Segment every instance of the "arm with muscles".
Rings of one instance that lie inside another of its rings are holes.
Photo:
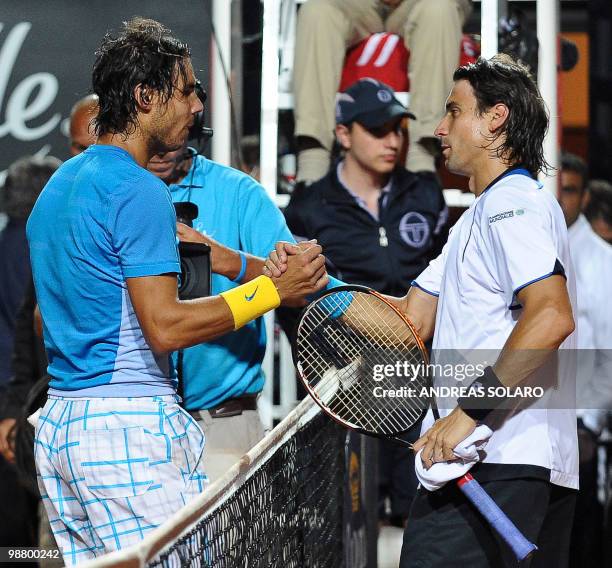
[[[487,368],[483,377],[476,380],[485,387],[494,386],[515,387],[533,372],[544,364],[549,357],[574,330],[574,323],[571,306],[567,291],[565,278],[560,275],[554,275],[529,285],[518,292],[517,296],[523,307],[522,313],[516,325],[507,340],[498,359],[493,368]],[[413,446],[416,453],[423,447],[423,460],[426,467],[430,467],[435,462],[455,459],[453,448],[473,432],[477,424],[488,412],[480,410],[470,410],[469,398],[459,399],[459,405],[448,416],[437,421]]]
[[[521,316],[506,342],[499,358],[492,369],[503,386],[515,387],[545,363],[552,353],[556,351],[564,340],[574,331],[575,327],[570,300],[567,291],[565,278],[560,275],[553,275],[548,278],[532,284],[519,291],[517,296],[523,307]]]
[[[210,340],[240,327],[249,321],[278,306],[281,302],[314,293],[323,288],[327,283],[324,257],[320,254],[321,248],[315,245],[293,257],[286,272],[279,279],[261,276],[250,282],[217,296],[181,302],[177,297],[177,278],[175,274],[130,278],[126,279],[131,301],[146,339],[154,352],[165,353],[178,350]]]

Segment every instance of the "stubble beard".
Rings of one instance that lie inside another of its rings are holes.
[[[170,138],[170,132],[167,132],[171,129],[171,125],[168,129],[158,128],[150,134],[148,144],[150,151],[152,155],[161,154],[174,151],[179,149],[186,143],[186,136],[179,140]]]

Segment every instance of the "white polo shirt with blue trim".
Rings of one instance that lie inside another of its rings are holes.
[[[438,297],[432,359],[436,363],[474,362],[489,355],[498,356],[522,313],[517,293],[526,286],[555,274],[564,274],[572,306],[576,305],[575,283],[564,217],[556,199],[524,170],[514,169],[503,174],[482,193],[456,223],[442,252],[412,284]],[[482,463],[534,465],[546,472],[552,483],[571,488],[578,488],[578,462],[575,401],[575,370],[565,357],[561,357],[557,369],[541,371],[555,375],[546,377],[545,384],[554,385],[530,407],[512,413],[495,430],[486,448]],[[435,374],[434,386],[461,386],[454,377]],[[457,403],[438,400],[441,416],[447,415]],[[562,343],[561,349],[575,348],[576,336],[575,332]],[[423,432],[432,425],[434,419],[431,411],[424,421]],[[480,362],[493,364],[495,359]]]

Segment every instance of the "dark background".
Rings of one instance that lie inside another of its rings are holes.
[[[77,0],[2,0],[0,11],[0,185],[5,168],[20,156],[39,152],[67,158],[65,123],[72,103],[89,92],[91,68],[95,50],[107,30],[118,28],[122,22],[135,14],[158,19],[192,47],[194,66],[205,87],[209,86],[209,58],[211,38],[210,0],[176,0],[170,3],[157,0],[90,0],[86,2]],[[590,40],[590,124],[585,128],[564,128],[563,146],[589,159],[592,177],[612,178],[612,84],[612,55],[608,42],[612,34],[612,0],[562,0],[561,5],[561,32],[588,32]],[[259,0],[233,0],[240,16],[232,29],[237,38],[232,49],[238,48],[239,65],[235,65],[236,52],[232,55],[234,70],[231,77],[238,119],[237,129],[238,137],[258,134],[260,115],[262,4]],[[535,1],[508,2],[525,11],[531,24],[535,30]],[[474,14],[466,24],[466,31],[478,32],[480,25],[480,2],[474,2]]]
[[[2,180],[5,168],[22,155],[41,153],[54,155],[61,159],[68,158],[66,123],[72,105],[76,100],[90,92],[91,69],[95,50],[108,30],[117,30],[122,22],[136,15],[156,19],[171,29],[173,34],[191,46],[195,73],[206,87],[209,82],[210,0],[176,0],[172,2],[121,0],[52,0],[2,0],[0,12],[0,169]]]

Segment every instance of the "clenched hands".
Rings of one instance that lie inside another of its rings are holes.
[[[313,241],[306,241],[297,245],[292,243],[284,242],[278,242],[266,261],[263,270],[264,275],[269,276],[275,284],[284,305],[299,306],[305,305],[305,297],[321,290],[328,284],[329,280],[325,267],[325,257],[321,254],[322,248]]]

